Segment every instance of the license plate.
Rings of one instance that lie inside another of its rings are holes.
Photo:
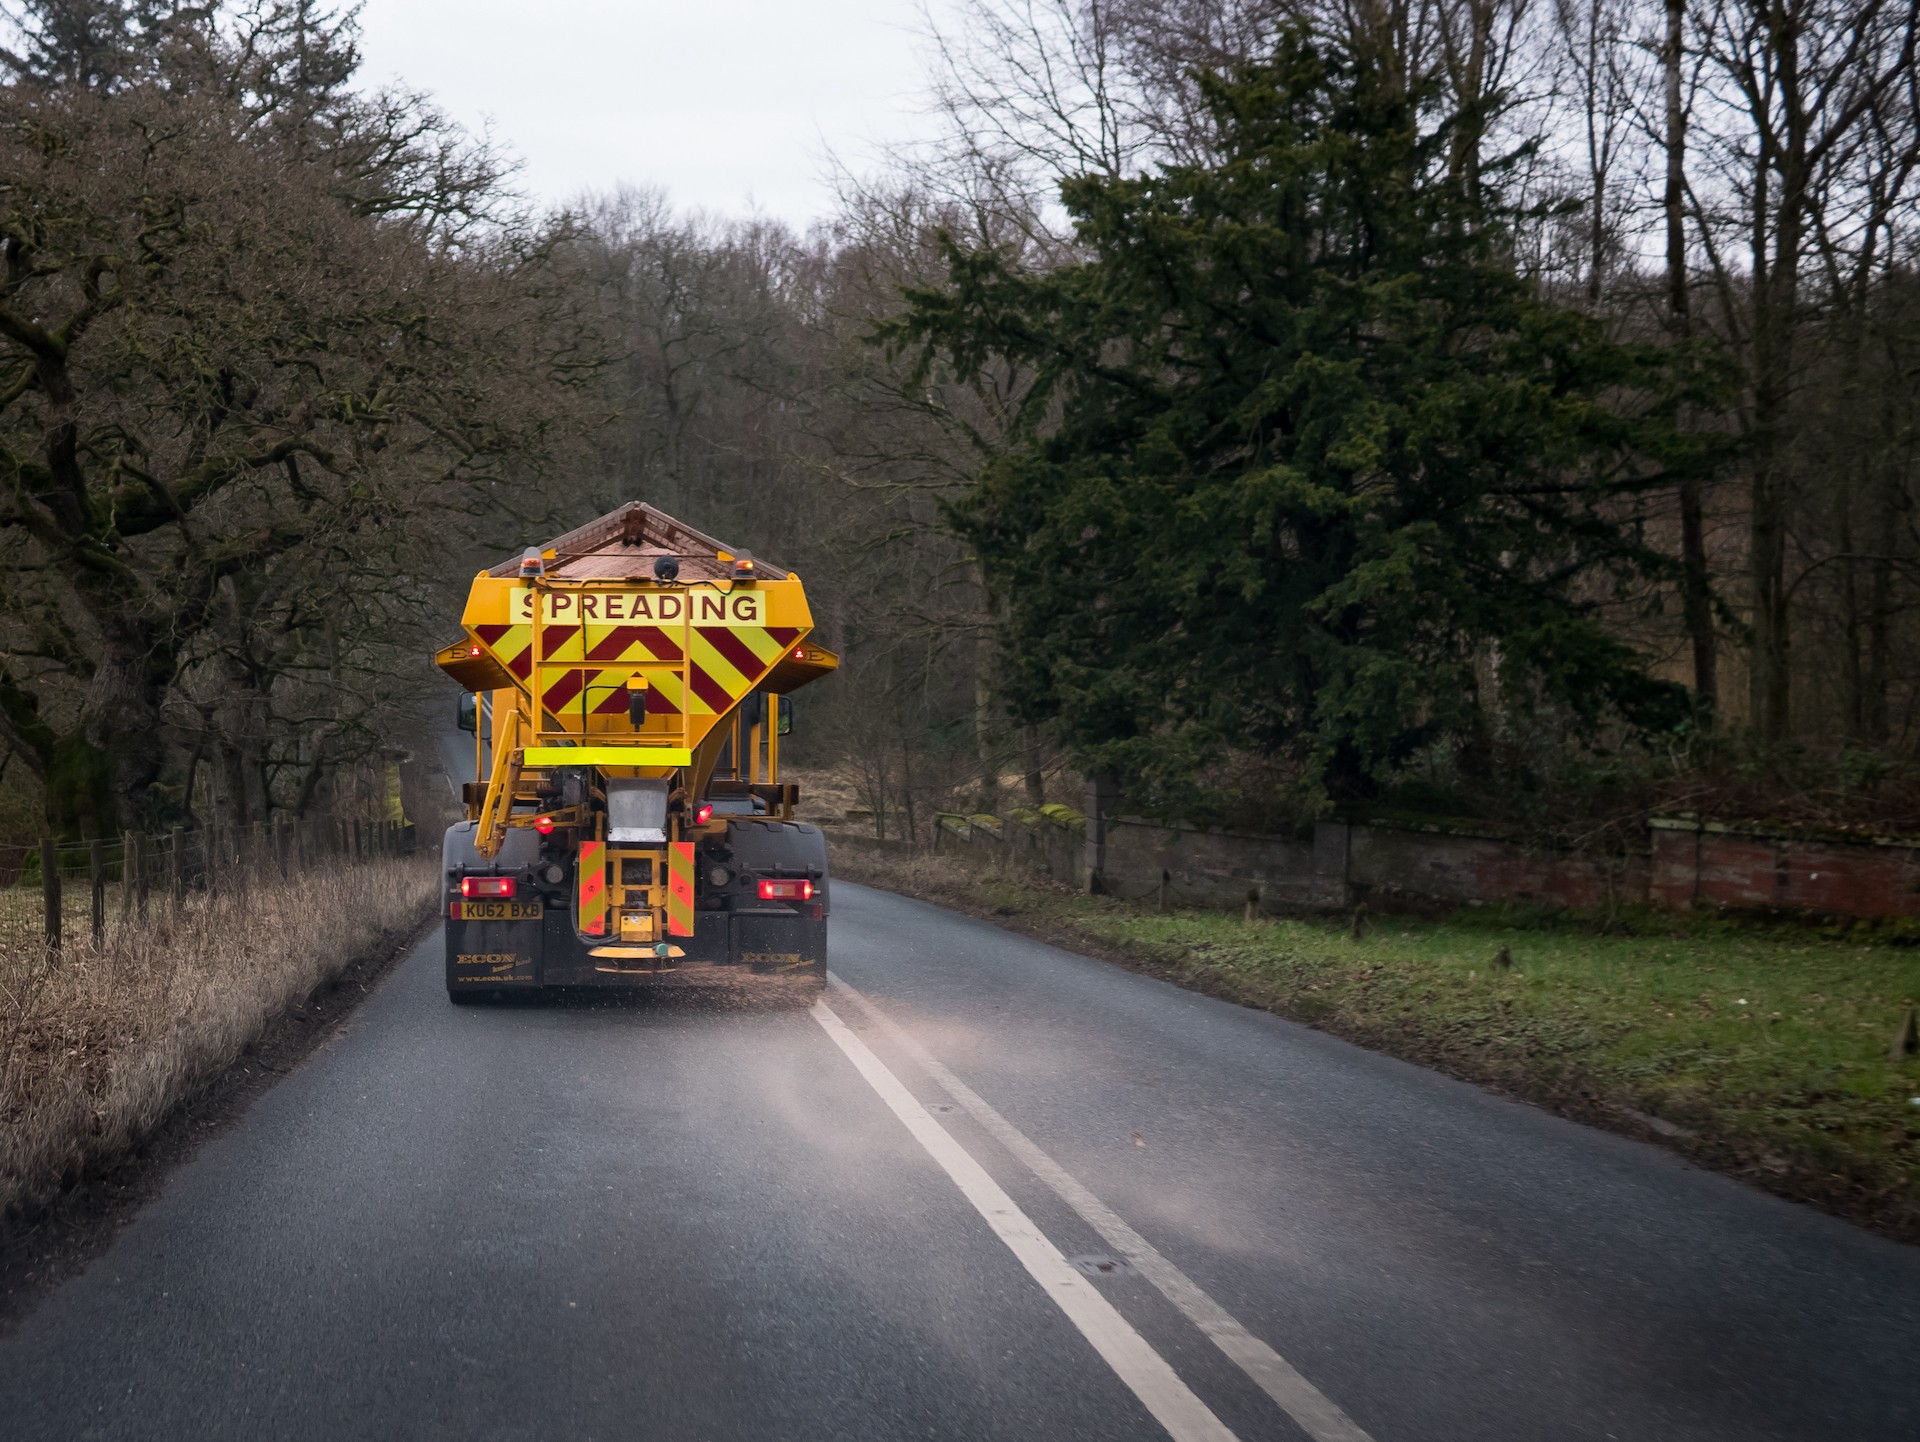
[[[521,921],[540,920],[543,915],[543,904],[536,901],[467,900],[452,902],[452,918],[470,921]]]

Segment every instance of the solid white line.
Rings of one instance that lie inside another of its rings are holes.
[[[1316,1442],[1373,1442],[1369,1435],[1270,1346],[1256,1337],[1052,1158],[1002,1116],[869,999],[831,972],[829,982],[849,999],[991,1135],[1017,1157],[1104,1239],[1109,1248],[1128,1261],[1280,1406]]]
[[[823,1000],[813,1006],[812,1015],[901,1122],[944,1171],[1021,1264],[1176,1442],[1238,1442],[1237,1438],[1180,1379],[1170,1366],[1040,1231],[984,1169],[920,1104],[904,1085]]]

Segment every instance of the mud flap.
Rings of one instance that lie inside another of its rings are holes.
[[[826,943],[827,925],[824,918],[800,914],[785,915],[735,914],[732,940],[733,958],[756,974],[824,974],[826,966]]]
[[[463,989],[475,986],[539,986],[543,946],[542,927],[540,921],[492,922],[469,922],[451,918],[447,919],[446,979],[449,989]]]

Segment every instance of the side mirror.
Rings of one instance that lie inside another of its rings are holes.
[[[776,731],[779,736],[784,737],[790,735],[793,729],[793,706],[790,697],[780,696],[778,700]]]
[[[458,729],[471,733],[477,733],[478,725],[478,697],[472,693],[463,693],[458,699],[456,722]]]

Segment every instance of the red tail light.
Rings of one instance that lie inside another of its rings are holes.
[[[546,836],[551,834],[555,828],[554,819],[550,816],[539,816],[534,822],[534,828],[539,835]]]
[[[758,899],[767,900],[804,901],[812,899],[813,885],[810,880],[780,880],[764,879],[758,882]]]
[[[468,876],[461,879],[461,896],[468,898],[492,898],[513,899],[517,892],[516,878],[509,876]]]
[[[711,819],[714,811],[713,804],[700,804],[696,809],[694,815],[695,825],[706,825]]]

